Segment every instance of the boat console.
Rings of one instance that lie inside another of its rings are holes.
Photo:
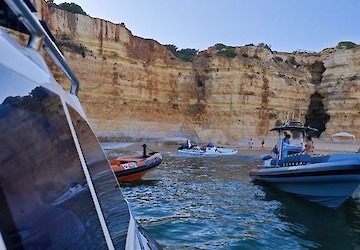
[[[282,157],[290,156],[291,155],[301,153],[303,150],[303,148],[299,146],[288,144],[284,145],[283,146],[282,153]]]

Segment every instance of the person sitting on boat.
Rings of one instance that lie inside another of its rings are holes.
[[[277,146],[276,144],[272,150],[271,149],[271,154],[275,155],[276,157],[279,153],[279,151]]]
[[[190,140],[189,141],[188,139],[186,143],[181,145],[178,149],[179,150],[186,149],[190,149],[190,148],[194,146],[192,144],[191,146]]]
[[[291,135],[285,132],[284,135],[283,144],[290,144],[290,141]]]
[[[313,143],[312,138],[311,136],[307,136],[306,139],[305,149],[302,151],[307,153],[311,156],[314,156],[314,141]]]
[[[284,137],[282,143],[282,148],[283,152],[282,156],[284,157],[288,155],[288,151],[287,149],[290,145],[290,138],[291,138],[290,134],[288,134],[285,130],[284,135]]]

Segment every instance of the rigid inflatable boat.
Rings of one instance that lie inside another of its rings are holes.
[[[270,184],[284,191],[304,198],[310,201],[332,208],[336,208],[340,206],[347,200],[359,197],[360,183],[360,154],[353,153],[316,155],[312,156],[303,152],[301,147],[290,145],[284,145],[282,135],[286,131],[300,133],[304,136],[315,129],[303,126],[300,122],[289,122],[270,130],[278,132],[278,140],[277,147],[279,151],[278,155],[274,156],[267,156],[263,157],[264,165],[253,169],[249,173],[250,177],[257,182]]]
[[[147,154],[146,151],[146,143],[143,146],[144,149],[143,154],[138,154],[126,156],[119,157],[115,159],[109,161],[114,172],[116,176],[120,182],[129,182],[136,181],[140,179],[147,173],[152,170],[162,162],[162,157],[160,153],[154,152]]]

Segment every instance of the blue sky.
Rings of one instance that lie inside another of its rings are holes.
[[[360,0],[344,0],[340,1],[330,0],[209,0],[183,0],[179,1],[171,0],[104,0],[100,1],[90,0],[70,0],[66,2],[74,2],[82,7],[90,16],[104,19],[116,23],[125,23],[126,27],[136,36],[153,39],[162,44],[175,44],[179,49],[188,48],[203,50],[218,43],[222,43],[229,46],[241,46],[251,43],[255,44],[265,43],[271,46],[272,50],[291,52],[299,49],[318,52],[325,48],[334,47],[339,41],[350,41],[360,44]],[[54,0],[57,4],[65,1]]]

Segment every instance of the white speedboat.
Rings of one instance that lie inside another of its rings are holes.
[[[178,148],[178,152],[181,153],[193,155],[233,155],[237,153],[239,151],[232,149],[220,147],[216,147],[213,143],[210,143],[205,146],[200,147],[200,146],[195,145],[191,145],[190,140],[187,140],[187,143],[182,145]]]
[[[162,249],[137,222],[132,215],[127,202],[124,198],[106,157],[88,122],[77,97],[79,83],[51,38],[49,33],[34,15],[35,8],[29,0],[0,0],[0,25],[6,28],[0,28],[0,181],[0,249]],[[55,80],[42,56],[43,47],[71,82],[71,91],[67,94]],[[8,33],[8,29],[30,35],[27,46],[22,46]]]

